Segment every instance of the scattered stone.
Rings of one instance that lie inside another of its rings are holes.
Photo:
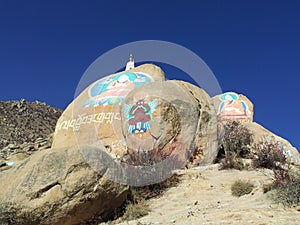
[[[0,152],[0,159],[3,160],[7,160],[9,157],[19,153],[24,153],[28,155],[28,156],[32,154],[33,151],[36,151],[43,150],[51,148],[52,140],[52,135],[48,135],[48,137],[44,138],[40,138],[36,140],[38,142],[32,142],[34,143],[28,142],[26,142],[22,144],[10,144],[3,148]]]
[[[8,145],[11,150],[15,149],[23,143],[28,142],[34,143],[37,138],[44,139],[50,134],[54,132],[55,127],[57,120],[60,116],[62,112],[61,110],[48,106],[47,104],[36,101],[37,102],[28,102],[22,98],[20,101],[0,101],[0,151]]]

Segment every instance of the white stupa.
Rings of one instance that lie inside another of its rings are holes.
[[[125,71],[126,70],[129,70],[135,67],[134,63],[134,59],[132,54],[130,54],[129,62],[127,62],[126,67]]]

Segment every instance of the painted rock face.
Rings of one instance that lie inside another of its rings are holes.
[[[209,130],[210,134],[206,136],[209,143],[209,136],[215,140],[214,136],[217,130],[212,131],[212,127],[217,125],[211,122],[211,125],[206,127],[202,126],[201,133],[199,129],[200,121],[205,119],[208,124],[215,116],[213,106],[211,105],[209,96],[200,89],[192,85],[183,82],[175,81],[165,81],[163,82],[155,82],[147,84],[132,91],[125,98],[121,108],[121,113],[122,127],[128,152],[128,163],[135,165],[148,165],[160,163],[166,160],[173,160],[172,165],[184,165],[193,153],[195,149],[200,148],[201,142],[206,134],[205,132]],[[198,93],[199,100],[195,99]],[[199,156],[202,160],[203,155]],[[207,151],[203,149],[202,153]],[[202,140],[199,140],[200,136]]]
[[[151,119],[150,115],[154,112],[156,108],[157,101],[156,99],[152,101],[149,103],[145,101],[145,98],[140,98],[142,99],[136,100],[134,105],[125,105],[125,115],[129,120],[129,127],[128,131],[132,133],[142,133],[146,132],[151,128],[150,123],[150,119]]]
[[[106,146],[110,146],[110,150],[115,154],[123,154],[126,148],[121,128],[120,106],[128,93],[134,89],[151,82],[164,80],[164,76],[161,69],[153,65],[146,64],[130,70],[107,76],[93,83],[80,94],[68,107],[64,112],[57,124],[54,136],[53,147],[61,147],[98,144]],[[134,120],[137,120],[143,111],[134,109]],[[142,124],[132,121],[133,125],[138,129]],[[147,126],[146,120],[143,126]]]
[[[172,171],[184,167],[196,149],[199,164],[205,158],[207,162],[212,162],[216,154],[215,137],[217,133],[214,129],[215,125],[214,120],[215,116],[214,109],[211,105],[210,98],[202,89],[187,83],[178,81],[165,81],[164,74],[161,69],[153,65],[142,65],[131,70],[108,76],[93,83],[72,102],[64,112],[57,124],[52,148],[59,148],[75,146],[79,148],[83,157],[88,164],[101,174],[105,173],[107,179],[121,183],[138,186],[160,182],[172,175]],[[105,151],[112,159],[103,161],[97,155]],[[211,147],[209,152],[206,147]],[[109,168],[109,170],[102,169]]]
[[[232,92],[226,92],[213,98],[213,101],[215,105],[216,109],[218,113],[218,121],[238,120],[253,121],[253,105],[248,98],[242,95]]]
[[[144,73],[138,72],[123,72],[116,75],[111,75],[100,80],[96,82],[92,85],[89,90],[89,100],[83,103],[83,107],[93,107],[98,106],[113,105],[120,104],[121,102],[128,93],[135,88],[147,83],[154,82],[150,75]]]

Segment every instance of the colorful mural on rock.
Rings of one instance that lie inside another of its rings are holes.
[[[125,115],[128,119],[128,126],[129,124],[128,132],[134,134],[140,133],[144,133],[150,129],[151,129],[150,121],[152,118],[152,114],[156,109],[157,103],[157,99],[155,99],[148,103],[146,102],[147,96],[146,98],[134,99],[135,104],[134,105],[126,104],[124,106],[124,113]]]
[[[89,100],[83,103],[82,107],[92,107],[110,105],[119,105],[124,98],[129,92],[135,88],[140,86],[146,83],[150,83],[154,80],[147,74],[139,72],[123,72],[116,75],[112,75],[104,78],[98,81],[92,85],[88,92],[90,97]]]
[[[251,119],[251,113],[246,102],[242,100],[239,100],[239,95],[233,92],[226,92],[221,95],[220,98],[222,102],[221,102],[219,106],[218,117],[218,121],[226,120],[243,119],[247,119],[245,120]]]
[[[156,116],[155,112],[157,108],[158,103],[158,99],[149,97],[145,92],[141,91],[131,97],[129,101],[124,106],[123,111],[125,120],[124,123],[124,133],[126,136],[126,143],[129,157],[127,162],[131,165],[149,165],[155,162],[156,160],[155,156],[157,149],[154,148],[155,142],[153,138],[153,132],[158,129],[157,125],[154,120]]]

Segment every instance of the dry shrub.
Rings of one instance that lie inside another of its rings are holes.
[[[273,183],[269,183],[267,184],[263,184],[262,190],[263,188],[263,193],[266,193],[272,190],[273,188]]]
[[[250,154],[250,148],[252,143],[253,137],[251,136],[253,136],[250,132],[241,122],[237,121],[231,121],[226,123],[225,128],[225,133],[223,139],[223,146],[226,154],[230,152],[231,152],[235,153],[237,157],[245,158],[249,158]]]
[[[287,206],[296,206],[300,205],[300,173],[299,171],[297,172],[291,172],[287,175],[284,175],[283,179],[281,174],[278,179],[277,181],[275,176],[275,181],[273,186],[272,189],[275,189],[275,193],[272,196],[273,200],[278,203]]]
[[[279,167],[275,169],[273,169],[274,176],[273,185],[275,187],[282,185],[281,184],[289,182],[291,178],[290,175],[289,170],[284,168]]]
[[[286,157],[283,150],[281,143],[273,141],[260,141],[260,142],[253,144],[253,149],[255,153],[252,160],[252,164],[254,168],[260,168],[277,169],[286,163]]]
[[[274,189],[275,189],[281,185],[281,184],[286,183],[290,181],[290,174],[289,170],[281,167],[275,167],[277,168],[273,168],[273,182],[268,184],[264,184],[263,187],[263,192],[266,193]]]
[[[139,201],[135,203],[131,203],[127,205],[124,213],[122,217],[122,220],[125,221],[134,220],[142,217],[148,214],[150,210],[148,203],[147,204],[146,200],[139,200]]]
[[[221,150],[225,152],[225,157],[219,160],[221,164],[219,169],[239,169],[237,170],[248,169],[241,158],[250,158],[250,149],[252,142],[253,137],[249,130],[239,121],[228,121],[225,126],[225,132],[223,137],[222,142]]]
[[[222,170],[225,169],[233,169],[242,170],[247,168],[243,162],[242,159],[237,157],[237,154],[233,153],[229,153],[227,154],[226,154],[225,158],[221,159],[220,169]]]
[[[296,170],[296,172],[291,169],[291,165],[287,162],[287,158],[281,143],[273,140],[264,140],[260,142],[253,145],[254,150],[255,154],[253,157],[252,162],[254,168],[263,168],[272,169],[274,174],[273,183],[266,185],[264,185],[263,189],[264,193],[273,190],[272,199],[277,203],[282,204],[286,206],[292,206],[300,204],[300,172]]]
[[[251,182],[247,181],[238,180],[234,182],[231,187],[232,195],[236,197],[238,197],[251,193],[252,189],[253,191],[254,186]]]

